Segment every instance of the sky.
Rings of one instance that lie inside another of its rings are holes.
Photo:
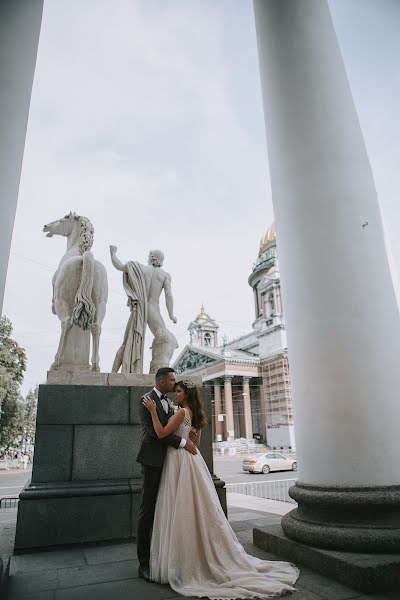
[[[246,282],[258,253],[259,242],[273,217],[252,1],[248,0],[86,0],[45,0],[44,10],[3,311],[13,322],[15,339],[27,350],[28,364],[22,392],[44,381],[58,344],[60,329],[58,318],[51,313],[51,279],[66,248],[65,237],[46,238],[42,227],[72,211],[90,218],[95,227],[94,254],[107,268],[110,292],[100,345],[101,371],[110,371],[129,316],[121,275],[111,265],[108,247],[116,244],[121,261],[136,260],[146,264],[149,249],[159,248],[165,252],[165,270],[171,273],[177,325],[169,321],[162,298],[161,305],[166,324],[179,340],[179,353],[189,340],[187,328],[202,306],[220,325],[220,342],[224,333],[230,340],[250,330],[254,315],[252,290]],[[395,0],[329,0],[330,8],[371,163],[397,275],[400,270],[400,68],[399,3]],[[149,366],[151,337],[146,338],[145,373]]]

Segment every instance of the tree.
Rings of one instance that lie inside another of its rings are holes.
[[[3,401],[0,424],[0,447],[6,447],[4,448],[14,447],[16,443],[21,435],[22,425],[22,411],[21,398],[19,392],[18,386],[14,383],[8,391]]]
[[[23,375],[26,368],[26,356],[25,352],[11,336],[12,332],[12,326],[11,322],[7,317],[3,316],[0,320],[0,446],[4,446],[8,447],[14,445],[17,437],[21,434],[22,424],[22,420],[21,398],[19,392],[19,386],[23,379]]]
[[[37,384],[34,389],[29,391],[25,399],[21,403],[21,424],[22,428],[21,433],[23,440],[25,444],[29,441],[30,444],[34,441],[36,428],[36,419],[38,395],[39,388]]]
[[[1,418],[1,409],[2,403],[4,399],[14,383],[13,378],[11,374],[7,372],[6,368],[0,364],[0,420]]]
[[[23,379],[23,375],[26,368],[26,354],[24,349],[20,347],[16,341],[11,338],[12,330],[12,325],[10,320],[3,315],[0,320],[0,364],[13,379],[16,383],[21,384]]]

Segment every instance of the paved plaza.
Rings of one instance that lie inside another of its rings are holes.
[[[169,586],[148,583],[137,577],[137,568],[136,545],[131,542],[115,544],[84,546],[16,556],[11,557],[10,574],[8,581],[8,589],[5,595],[7,600],[129,600],[136,598],[143,600],[166,600],[180,597]],[[274,560],[278,558],[263,551],[254,546],[252,542],[252,531],[255,526],[266,526],[279,523],[281,516],[291,508],[288,504],[231,494],[229,498],[229,520],[239,539],[249,553],[263,559]],[[392,600],[400,598],[400,593],[364,595],[300,566],[301,575],[296,585],[297,591],[288,597],[294,600],[357,600],[365,599],[378,600]],[[8,541],[15,525],[16,509],[9,509],[8,514],[7,536]]]

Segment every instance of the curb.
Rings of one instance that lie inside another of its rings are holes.
[[[7,557],[5,564],[3,560],[0,556],[0,598],[5,599],[7,596],[8,580],[9,576],[10,562],[10,557]]]

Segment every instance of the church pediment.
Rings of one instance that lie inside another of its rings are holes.
[[[192,328],[196,329],[200,328],[201,329],[218,329],[219,327],[216,323],[215,321],[210,319],[211,320],[205,320],[201,322],[193,322],[190,324],[188,329],[192,329]]]
[[[210,356],[201,352],[196,351],[191,348],[187,348],[183,353],[178,359],[174,366],[175,372],[178,374],[184,373],[182,372],[193,370],[216,362],[216,358],[213,358]]]

